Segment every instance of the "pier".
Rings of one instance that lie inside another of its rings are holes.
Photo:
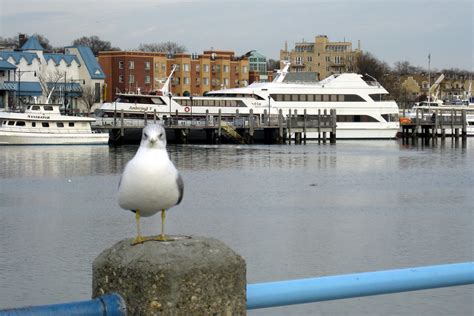
[[[421,108],[417,108],[414,116],[410,118],[405,117],[405,110],[403,112],[400,124],[401,132],[401,137],[405,143],[411,139],[415,142],[419,137],[429,142],[431,140],[435,142],[439,137],[443,140],[448,136],[449,136],[457,140],[461,137],[464,143],[466,141],[467,135],[467,109],[445,108],[434,108],[425,107]]]
[[[220,109],[217,114],[210,114],[207,109],[205,115],[179,114],[178,111],[169,117],[164,118],[162,122],[165,126],[169,142],[178,144],[197,143],[217,144],[224,143],[249,144],[257,143],[276,144],[283,144],[287,143],[304,144],[309,138],[306,134],[311,133],[318,136],[310,138],[316,140],[320,143],[336,143],[336,113],[335,109],[327,110],[319,110],[317,115],[308,115],[305,109],[303,113],[290,109],[285,113],[280,109],[277,115],[271,115],[265,110],[263,115],[254,114],[252,109],[249,114],[241,114],[237,111],[231,115],[223,115]],[[157,122],[156,111],[150,120],[149,113],[142,112],[141,118],[126,118],[124,112],[120,111],[112,117],[98,118],[91,128],[95,130],[107,130],[110,135],[110,143],[137,142],[141,139],[141,129],[150,121]]]

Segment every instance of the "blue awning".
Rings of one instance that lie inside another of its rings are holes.
[[[16,91],[17,96],[41,96],[42,94],[42,88],[39,82],[32,82],[22,81],[20,82],[5,82],[1,84],[0,85],[0,90]]]
[[[49,82],[48,84],[48,88],[51,89],[54,87],[53,95],[56,96],[65,94],[67,98],[68,97],[78,97],[82,95],[82,89],[80,84],[76,82],[70,82],[66,83],[62,82],[52,83],[54,82]]]

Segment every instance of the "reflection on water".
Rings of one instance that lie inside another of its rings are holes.
[[[168,227],[170,233],[202,235],[219,238],[246,258],[249,282],[258,282],[473,260],[473,167],[474,139],[469,139],[467,147],[463,148],[447,141],[434,147],[420,145],[408,146],[395,141],[339,141],[336,145],[272,146],[169,146],[170,156],[182,173],[185,183],[185,193],[183,203],[169,212]],[[117,187],[122,167],[135,153],[137,146],[23,146],[0,148],[0,290],[0,308],[88,299],[91,294],[91,263],[102,250],[124,238],[135,234],[134,218],[131,213],[120,209],[117,204]],[[279,308],[252,312],[251,315],[325,314],[359,314],[420,315],[473,314],[473,286],[461,287]],[[142,220],[145,234],[156,234],[160,225],[159,217]]]

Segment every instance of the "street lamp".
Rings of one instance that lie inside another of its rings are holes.
[[[15,70],[15,73],[18,72],[18,92],[16,98],[17,99],[16,104],[18,106],[21,100],[20,96],[21,92],[21,76],[25,73],[29,73],[33,72],[34,73],[34,77],[36,77],[37,74],[36,71],[28,70],[23,71],[21,70]]]

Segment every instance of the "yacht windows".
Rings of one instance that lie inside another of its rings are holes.
[[[397,122],[399,121],[399,117],[398,114],[393,113],[391,114],[382,114],[382,117],[388,122]]]
[[[41,110],[40,109],[40,106],[34,105],[36,106],[32,106],[32,110],[37,111]]]
[[[192,104],[190,99],[175,99],[176,102],[182,106],[187,107],[185,106],[204,107],[245,107],[245,104],[240,100],[224,100],[194,99],[192,100]]]
[[[17,121],[15,125],[18,126],[26,126],[26,123],[23,121]]]
[[[47,127],[45,128],[49,127],[49,123],[47,122],[42,122],[42,127]]]
[[[75,123],[74,125],[74,122],[69,122],[68,126],[70,127],[74,127]]]
[[[45,105],[44,108],[45,111],[53,111],[53,107],[48,105]]]
[[[13,121],[8,121],[8,125],[11,126],[12,126],[16,123]]]
[[[60,122],[58,122],[56,123],[57,127],[61,128],[64,127],[64,123]]]
[[[272,94],[271,96],[275,101],[298,102],[315,102],[313,101],[320,102],[366,102],[363,98],[358,95],[352,94],[344,94],[346,95],[338,94]]]
[[[367,115],[336,115],[336,118],[337,122],[379,122],[378,120],[371,116]]]
[[[385,101],[393,101],[393,99],[390,94],[369,94],[370,98],[374,101],[376,102]]]
[[[36,127],[36,122],[32,122],[32,127]]]

